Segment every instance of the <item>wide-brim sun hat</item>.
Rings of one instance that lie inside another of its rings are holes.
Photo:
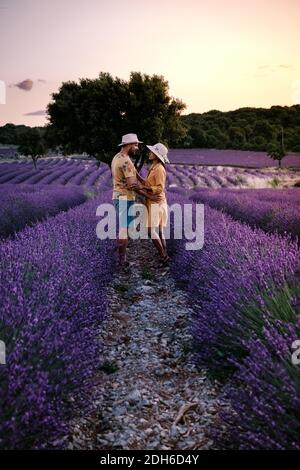
[[[141,140],[140,142],[136,134],[131,133],[122,136],[122,142],[117,146],[122,146],[130,144],[143,143]]]
[[[152,146],[150,145],[146,145],[147,148],[153,153],[157,156],[157,157],[163,164],[170,163],[170,162],[167,156],[168,152],[168,150],[166,146],[161,143],[156,143],[156,144]]]

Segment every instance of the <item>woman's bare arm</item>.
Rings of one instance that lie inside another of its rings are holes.
[[[142,195],[148,199],[152,200],[150,201],[158,202],[162,199],[161,195],[154,195],[150,194],[147,190],[143,189],[139,189],[138,188],[134,189],[138,194]]]
[[[147,179],[142,178],[139,174],[140,173],[136,173],[136,175],[137,179],[140,183],[145,184],[146,180]]]

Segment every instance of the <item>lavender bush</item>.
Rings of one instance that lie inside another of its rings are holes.
[[[241,340],[254,333],[261,331],[263,320],[259,311],[263,312],[264,304],[263,294],[271,295],[274,291],[285,283],[287,275],[294,272],[300,261],[297,244],[286,238],[252,229],[211,208],[205,207],[205,240],[204,249],[197,251],[186,251],[184,241],[173,240],[173,246],[176,251],[172,268],[173,275],[188,291],[195,307],[195,317],[192,323],[193,334],[199,349],[198,361],[221,373],[231,369],[229,357],[243,357],[244,351]],[[258,311],[253,311],[253,305],[259,305]],[[180,201],[178,194],[173,200]]]
[[[1,201],[0,210],[0,238],[4,238],[15,233],[23,228],[27,225],[33,224],[49,216],[51,216],[75,206],[83,203],[86,199],[83,188],[77,187],[66,187],[52,186],[50,191],[42,186],[31,186],[36,190],[30,191],[23,186],[23,190],[17,186],[12,185],[0,185],[0,192]]]
[[[226,439],[222,438],[220,442],[222,446],[234,446],[240,449],[281,450],[300,450],[299,436],[300,432],[300,367],[291,363],[291,345],[293,341],[300,338],[300,324],[299,317],[294,323],[286,323],[279,320],[272,324],[266,320],[261,337],[254,337],[244,344],[248,354],[247,358],[242,362],[235,361],[236,372],[232,380],[225,388],[225,395],[230,400],[233,413],[224,412],[221,417],[226,427]]]
[[[96,238],[95,229],[97,221],[95,214],[97,205],[108,200],[110,195],[104,194],[97,198],[19,233],[14,241],[9,240],[0,244],[0,335],[6,346],[7,364],[0,367],[0,448],[7,449],[61,447],[60,436],[68,430],[69,419],[89,409],[93,388],[93,380],[100,358],[101,349],[98,339],[98,333],[106,314],[106,286],[111,277],[113,266],[113,243],[109,241],[100,241]]]
[[[226,189],[214,191],[201,190],[194,193],[191,197],[195,202],[200,202],[208,204],[214,208],[223,210],[238,220],[245,222],[254,227],[259,227],[268,232],[277,232],[281,234],[290,233],[294,238],[299,238],[300,234],[300,192],[298,189],[286,190],[283,189],[279,190],[264,189],[258,190],[231,190]]]
[[[300,428],[300,376],[299,369],[291,364],[291,344],[294,339],[299,339],[300,327],[299,321],[300,289],[299,285],[300,253],[296,243],[289,238],[262,232],[243,225],[218,211],[205,206],[205,243],[201,252],[186,251],[182,240],[171,240],[169,245],[173,252],[172,273],[179,284],[187,289],[194,311],[191,326],[195,347],[194,358],[198,365],[208,367],[215,376],[225,379],[231,372],[231,380],[226,387],[226,396],[230,400],[233,413],[223,412],[223,425],[227,424],[227,440],[222,444],[226,447],[238,447],[242,449],[299,449],[298,439]],[[184,203],[188,200],[171,193],[168,201]]]

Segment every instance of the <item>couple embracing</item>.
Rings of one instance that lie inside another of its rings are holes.
[[[127,134],[122,137],[122,141],[119,145],[120,149],[119,153],[115,155],[112,161],[111,166],[113,182],[113,193],[112,197],[119,223],[118,246],[119,262],[120,266],[127,266],[126,255],[128,243],[128,227],[133,220],[134,216],[129,215],[129,209],[135,202],[137,193],[143,197],[144,203],[146,207],[146,218],[145,223],[147,227],[149,236],[158,252],[163,264],[166,264],[170,259],[167,253],[166,245],[166,241],[164,237],[163,230],[167,223],[168,214],[166,197],[165,193],[166,177],[166,171],[165,166],[169,161],[167,156],[168,150],[162,143],[158,143],[152,146],[148,144],[149,153],[148,157],[151,163],[147,176],[144,180],[138,173],[131,159],[138,150],[141,143],[138,139],[136,134]]]

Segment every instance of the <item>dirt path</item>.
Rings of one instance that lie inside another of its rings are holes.
[[[208,432],[222,405],[218,396],[218,389],[207,379],[205,371],[197,371],[192,361],[192,338],[189,333],[188,328],[191,311],[185,293],[176,287],[168,269],[158,267],[157,256],[150,241],[138,241],[131,242],[128,259],[131,265],[131,273],[118,273],[110,288],[110,300],[108,320],[104,323],[101,341],[104,345],[102,364],[99,379],[101,385],[100,396],[97,402],[97,414],[92,418],[83,420],[76,425],[72,441],[67,448],[104,449],[205,449],[214,448],[214,444],[209,437]]]

